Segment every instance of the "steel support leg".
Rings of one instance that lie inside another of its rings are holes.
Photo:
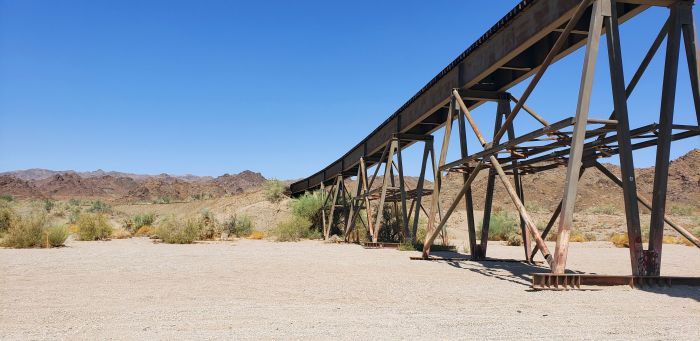
[[[385,161],[385,170],[383,178],[383,182],[381,192],[375,224],[374,223],[375,229],[373,237],[373,242],[378,242],[378,238],[382,227],[383,214],[385,201],[390,178],[392,173],[391,169],[392,169],[393,156],[396,150],[396,142],[392,140],[389,146],[388,153],[387,157]],[[381,165],[376,166],[380,167]]]
[[[467,217],[467,222],[470,253],[472,258],[474,258],[477,251],[477,241],[473,203],[473,199],[471,187],[470,185],[465,194],[465,202]],[[463,113],[459,112],[458,115],[458,122],[461,158],[464,158],[468,156],[468,148],[466,134],[466,124]],[[463,176],[463,184],[468,180],[468,174],[464,173]]]
[[[679,4],[677,3],[671,6],[668,33],[660,113],[654,181],[649,239],[649,249],[645,262],[645,275],[653,275],[658,276],[660,272],[663,231],[667,191],[668,171],[670,159],[670,149],[676,90],[679,54],[681,34],[680,11]]]
[[[698,52],[698,36],[695,26],[694,17],[691,4],[686,2],[678,5],[681,11],[680,15],[685,46],[686,55],[690,77],[691,84],[698,125],[700,125],[700,70]]]
[[[601,12],[604,0],[597,0],[593,5],[582,76],[579,93],[572,143],[566,172],[565,187],[562,204],[562,211],[559,221],[557,241],[552,272],[560,275],[565,271],[570,233],[573,222],[574,209],[577,192],[578,178],[580,170],[586,127],[590,104],[590,100],[602,26],[603,13]]]
[[[472,257],[476,259],[483,259],[486,257],[488,242],[491,213],[493,204],[493,198],[495,187],[495,182],[497,174],[493,166],[489,171],[488,175],[486,191],[485,197],[483,217],[481,230],[480,243],[476,253]],[[500,130],[504,116],[510,112],[509,107],[509,103],[507,107],[503,101],[498,101],[497,112],[495,121],[494,134]],[[493,145],[499,144],[499,141],[493,141]]]

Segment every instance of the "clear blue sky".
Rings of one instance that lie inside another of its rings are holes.
[[[0,171],[29,168],[92,170],[97,168],[130,172],[214,175],[252,169],[267,176],[286,179],[304,177],[331,163],[363,138],[516,4],[517,0],[423,1],[110,1],[76,0],[66,1],[0,0]],[[582,60],[580,51],[552,67],[528,103],[552,121],[573,115]],[[655,9],[622,26],[625,73],[630,77],[663,22],[667,10]],[[633,127],[658,120],[663,48],[630,102]],[[608,117],[612,105],[608,93],[607,57],[601,54],[591,117]],[[677,123],[695,124],[684,58],[680,68]],[[492,127],[494,107],[485,105],[474,112],[483,127]],[[673,158],[700,145],[698,137],[673,144]],[[636,154],[637,166],[651,166],[654,156],[650,149]],[[409,173],[416,173],[418,150],[406,152]],[[516,122],[520,133],[536,128],[525,116]],[[458,157],[453,144],[449,159]],[[524,87],[518,85],[512,92],[519,95]]]

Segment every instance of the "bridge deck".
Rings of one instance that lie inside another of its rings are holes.
[[[429,134],[446,124],[447,109],[452,89],[457,88],[478,91],[505,91],[536,72],[581,0],[523,0],[495,25],[436,76],[407,102],[358,144],[339,159],[315,174],[290,186],[292,194],[297,195],[319,187],[321,183],[330,184],[337,175],[352,176],[356,174],[360,158],[364,156],[368,167],[376,163],[383,149],[395,133],[418,134]],[[620,24],[645,10],[651,5],[669,5],[673,0],[618,0],[618,15]],[[590,19],[590,8],[577,24],[575,29],[557,56],[557,60],[571,53],[585,44],[587,30]],[[484,100],[472,99],[465,102],[471,109],[481,104]]]

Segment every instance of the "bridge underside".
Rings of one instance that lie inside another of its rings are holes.
[[[486,259],[493,194],[496,181],[501,182],[520,217],[525,260],[531,262],[539,252],[556,275],[564,274],[579,178],[588,168],[600,171],[622,188],[632,272],[633,276],[659,276],[664,226],[668,226],[700,248],[700,240],[665,215],[666,193],[671,142],[700,135],[699,125],[674,125],[674,110],[681,43],[685,48],[695,108],[694,115],[700,125],[700,80],[696,30],[690,0],[532,0],[522,2],[503,19],[351,151],[319,173],[291,185],[294,196],[315,189],[331,189],[323,211],[324,237],[329,238],[332,233],[343,234],[346,241],[359,239],[357,225],[361,223],[373,243],[384,242],[382,236],[415,243],[421,210],[427,217],[427,234],[422,242],[423,258],[428,259],[433,242],[441,235],[442,244],[448,244],[446,229],[449,217],[462,202],[466,211],[471,259]],[[551,64],[584,46],[585,50],[579,93],[575,116],[551,122],[525,104]],[[651,6],[667,6],[669,15],[666,23],[659,23],[659,33],[630,81],[625,82],[618,26]],[[566,177],[561,200],[543,231],[538,230],[525,206],[521,177],[558,167],[566,168]],[[666,47],[658,123],[630,124],[627,101],[659,48],[665,41]],[[609,117],[589,118],[589,108],[600,41],[605,34],[613,103]],[[645,198],[636,190],[633,151],[656,146],[656,165],[652,198]],[[415,188],[408,188],[403,173],[402,150],[417,143],[424,145],[421,171]],[[472,182],[481,171],[488,172],[482,231],[477,235],[471,190]],[[486,102],[497,102],[492,140],[488,141],[470,113]],[[449,172],[462,174],[462,187],[455,198],[440,197],[443,178]],[[639,203],[651,211],[649,243],[646,250],[642,242]],[[534,131],[517,132],[513,120],[521,111],[542,126]],[[446,157],[455,120],[458,126],[460,159],[447,163]],[[598,159],[619,156],[621,172],[620,178],[599,163]],[[439,155],[434,154],[432,133],[443,126],[445,131]],[[509,93],[507,89],[528,78],[529,82],[520,99]],[[470,153],[467,144],[468,130],[479,140],[481,150]],[[554,227],[557,239],[555,251],[551,253],[544,240]],[[356,175],[357,185],[354,191],[347,190],[346,179]],[[426,173],[430,170],[434,181],[433,188],[425,188]],[[397,224],[387,227],[386,208]],[[425,210],[423,196],[429,196],[429,208]],[[375,173],[370,177],[367,169],[372,167]],[[377,176],[382,166],[385,174]]]

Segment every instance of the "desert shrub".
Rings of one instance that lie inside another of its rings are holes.
[[[69,198],[68,204],[71,206],[80,206],[82,205],[82,201],[79,199],[71,198],[70,200]]]
[[[18,215],[10,221],[10,225],[3,240],[3,245],[8,247],[17,248],[28,248],[41,246],[45,237],[44,232],[47,226],[47,217],[45,213],[41,211],[35,210],[26,215]]]
[[[81,214],[81,208],[78,206],[73,206],[69,208],[69,212],[68,219],[69,224],[77,224],[77,222]]]
[[[78,238],[83,241],[102,240],[108,239],[113,231],[111,225],[109,224],[105,215],[98,213],[84,213],[86,214],[81,214],[77,222],[78,230]]]
[[[197,220],[197,222],[200,226],[200,233],[199,238],[202,240],[209,240],[213,239],[218,236],[220,236],[222,231],[221,226],[216,219],[214,215],[210,210],[205,208],[201,212],[200,216]]]
[[[615,233],[611,235],[610,240],[616,247],[623,248],[623,247],[628,248],[629,246],[629,241],[628,237],[626,233]]]
[[[671,215],[682,216],[690,216],[694,213],[694,208],[690,206],[676,205],[674,205],[669,208],[669,212]]]
[[[252,221],[248,216],[242,215],[232,215],[229,219],[225,221],[223,229],[230,235],[234,235],[237,237],[248,237],[253,231],[253,225]]]
[[[276,241],[280,241],[284,242],[289,241],[297,241],[303,238],[307,238],[312,235],[311,230],[312,224],[308,219],[298,216],[292,216],[292,217],[278,224],[274,230],[272,231]]]
[[[253,230],[248,237],[248,239],[260,240],[265,238],[266,237],[266,233],[262,231],[254,230]]]
[[[520,231],[519,222],[515,216],[505,211],[496,211],[490,215],[489,231],[489,235],[488,239],[494,241],[507,241],[509,236],[512,234],[518,234]],[[478,236],[482,231],[478,231]]]
[[[191,195],[191,199],[195,201],[211,199],[214,197],[209,193],[198,193],[196,194]]]
[[[0,201],[10,202],[14,201],[14,197],[11,195],[0,195]]]
[[[404,242],[399,244],[397,249],[400,251],[417,251],[416,245],[413,243],[408,242]]]
[[[547,241],[556,242],[558,238],[558,234],[555,230],[554,232],[554,227],[550,232],[545,239]]]
[[[263,188],[266,199],[271,202],[275,203],[279,202],[285,198],[284,193],[286,189],[284,183],[278,180],[272,179],[270,180],[266,180],[263,184]]]
[[[171,244],[189,244],[194,242],[200,234],[201,227],[199,219],[192,218],[185,221],[178,221],[173,218],[169,218],[162,221],[157,227],[155,232],[158,237],[163,240],[163,242]]]
[[[597,205],[591,208],[590,212],[594,214],[615,215],[618,211],[613,205],[602,204],[604,205]]]
[[[66,240],[70,234],[68,227],[64,225],[56,225],[46,229],[46,234],[48,242],[51,247],[56,247],[63,246]]]
[[[155,213],[146,213],[144,214],[139,214],[132,217],[124,221],[123,225],[126,230],[132,233],[136,232],[142,227],[146,225],[153,225],[156,219]]]
[[[152,236],[155,232],[155,231],[151,225],[145,225],[141,227],[133,234],[136,236],[144,236],[148,237]]]
[[[8,205],[4,204],[0,204],[0,233],[3,233],[7,231],[11,225],[12,222],[16,215],[13,209]]]
[[[322,226],[322,221],[321,210],[327,196],[321,191],[315,191],[313,192],[308,192],[301,196],[290,201],[290,205],[293,215],[299,218],[306,219],[311,223],[311,227],[321,230]]]
[[[123,228],[116,228],[112,233],[111,237],[114,239],[124,239],[131,238],[132,236],[131,232]]]
[[[584,237],[586,240],[587,241],[596,241],[597,239],[597,237],[595,233],[590,232],[586,232],[585,234],[584,232]]]
[[[578,231],[573,231],[570,233],[569,240],[571,242],[584,242],[588,241],[583,233],[582,233]]]
[[[45,211],[50,213],[55,206],[55,202],[52,200],[48,199],[44,199],[43,202],[43,206]]]
[[[91,206],[88,210],[89,212],[94,213],[110,213],[112,209],[110,205],[100,200],[97,200],[92,202]]]
[[[516,233],[513,233],[509,235],[506,241],[506,245],[511,246],[521,246],[522,244],[522,239],[520,235]]]

